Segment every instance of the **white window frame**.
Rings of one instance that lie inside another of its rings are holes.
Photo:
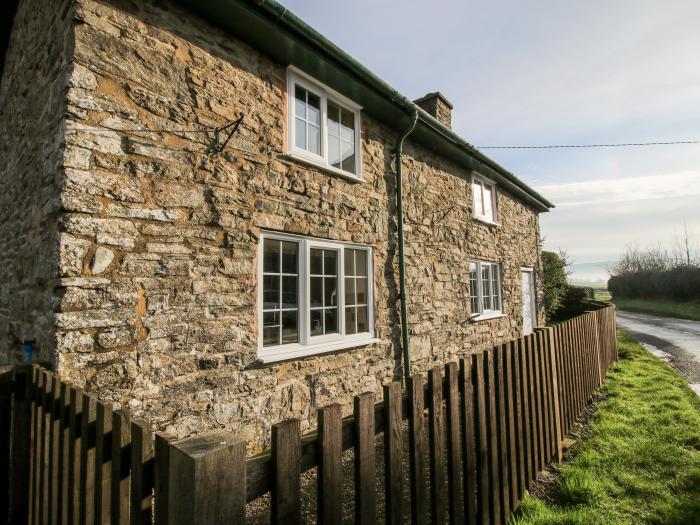
[[[473,217],[478,220],[493,225],[497,225],[497,185],[494,181],[478,174],[473,174],[471,187],[472,191],[472,195]],[[483,203],[482,206],[482,210],[476,210],[476,191],[480,191],[482,203],[484,202],[484,194],[483,192],[484,186],[489,186],[491,190],[491,203],[492,217],[490,217],[483,212]]]
[[[259,241],[258,274],[258,304],[257,308],[258,324],[258,357],[263,363],[304,357],[322,353],[366,345],[378,341],[375,337],[374,298],[374,277],[373,250],[369,246],[338,242],[291,234],[263,231]],[[263,347],[263,247],[265,239],[297,242],[298,246],[298,273],[299,277],[298,302],[299,342]],[[309,327],[310,303],[310,259],[309,254],[312,247],[339,251],[338,286],[338,323],[339,333],[311,336]],[[353,249],[367,252],[367,293],[368,325],[369,331],[345,336],[345,276],[344,249]]]
[[[503,308],[502,275],[501,266],[499,263],[487,261],[473,260],[469,262],[468,277],[471,270],[472,265],[476,266],[477,278],[477,284],[478,312],[470,312],[470,320],[475,321],[504,317]],[[492,275],[496,275],[498,286],[497,285],[498,295],[500,309],[484,309],[483,304],[483,285],[482,266],[491,266]],[[470,310],[471,304],[472,291],[470,288],[469,298]]]
[[[362,107],[328,87],[320,83],[294,66],[288,66],[288,94],[287,105],[288,121],[287,154],[291,157],[316,166],[335,174],[357,181],[362,181],[362,159],[360,143],[361,127],[361,113]],[[329,100],[354,114],[355,127],[354,144],[356,160],[354,173],[331,166],[328,157],[328,143],[327,108]],[[321,154],[318,155],[296,146],[295,128],[295,84],[318,96],[321,102],[320,132],[321,136]]]

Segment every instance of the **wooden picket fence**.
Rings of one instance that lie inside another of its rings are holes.
[[[399,381],[385,385],[380,403],[372,392],[355,396],[353,414],[343,418],[338,403],[319,409],[317,431],[301,436],[299,420],[286,420],[272,426],[271,449],[250,459],[245,457],[245,443],[234,434],[216,431],[180,441],[165,433],[152,433],[148,424],[135,420],[56,378],[53,374],[33,365],[15,367],[11,374],[0,375],[0,423],[1,471],[10,473],[0,481],[0,508],[8,508],[9,523],[217,524],[246,522],[246,505],[262,496],[268,497],[271,523],[288,525],[308,521],[337,524],[349,518],[360,524],[414,522],[503,524],[518,507],[520,500],[549,462],[562,459],[562,442],[617,356],[614,306],[610,305],[485,351],[431,369],[427,375],[415,374],[403,385]],[[303,472],[312,471],[316,479],[314,516],[302,515]],[[354,490],[354,510],[343,509],[344,489],[350,482]],[[345,451],[352,451],[353,479],[343,479]],[[376,491],[383,476],[382,491]]]

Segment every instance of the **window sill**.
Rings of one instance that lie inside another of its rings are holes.
[[[305,156],[292,151],[280,156],[283,160],[284,159],[300,162],[318,169],[327,173],[340,176],[352,182],[359,183],[363,182],[362,176],[357,176],[345,171],[323,164]]]
[[[365,339],[347,340],[342,340],[294,348],[289,350],[282,349],[273,351],[265,355],[258,355],[258,363],[266,364],[295,359],[299,359],[307,357],[312,357],[332,352],[343,350],[348,350],[376,343],[381,342],[380,338],[370,337]]]
[[[500,227],[500,223],[493,221],[483,217],[476,216],[472,217],[477,221],[489,226]]]
[[[497,313],[480,314],[470,317],[469,320],[471,322],[476,322],[495,319],[505,317],[504,313],[499,312]]]

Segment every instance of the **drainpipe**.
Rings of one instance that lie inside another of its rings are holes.
[[[411,116],[411,121],[409,126],[399,138],[396,147],[396,171],[397,205],[398,238],[399,258],[399,295],[401,303],[401,316],[404,375],[407,380],[411,375],[411,370],[409,337],[407,313],[407,300],[405,276],[404,237],[402,173],[402,154],[403,142],[414,129],[416,125],[418,117],[418,111],[414,109]]]

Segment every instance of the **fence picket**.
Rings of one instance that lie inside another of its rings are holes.
[[[505,346],[501,345],[493,349],[494,367],[494,382],[496,413],[496,439],[498,454],[498,460],[497,467],[498,473],[501,514],[504,522],[510,514],[511,497],[510,496],[511,489],[510,484],[509,461],[508,433],[506,409],[507,403],[506,398],[508,390],[505,384],[505,377],[504,362]]]
[[[95,523],[109,523],[111,519],[111,493],[112,443],[112,434],[113,412],[111,406],[103,403],[97,403],[96,410],[95,468],[94,495]]]
[[[409,414],[409,457],[411,488],[411,508],[412,524],[418,525],[426,522],[427,507],[425,465],[425,448],[424,409],[424,375],[416,374],[408,378]]]
[[[52,375],[48,372],[42,372],[44,379],[42,395],[42,406],[41,413],[42,421],[40,469],[39,514],[39,518],[38,522],[43,524],[50,521],[50,471],[51,431],[52,425],[51,418]]]
[[[376,470],[375,447],[375,425],[374,404],[375,398],[373,393],[367,392],[355,397],[354,402],[355,428],[355,452],[354,456],[355,466],[355,506],[356,522],[360,525],[367,525],[374,524],[376,519]]]
[[[95,522],[94,506],[95,474],[96,411],[96,404],[95,399],[87,394],[83,394],[81,421],[80,478],[80,496],[79,517],[81,525]]]
[[[68,523],[75,525],[80,524],[79,517],[80,500],[82,493],[80,487],[81,457],[82,423],[82,415],[83,395],[82,390],[71,387],[70,392],[69,435],[69,440],[68,485],[70,493],[68,500],[68,509],[67,513]]]
[[[402,520],[403,502],[403,496],[401,485],[403,481],[402,454],[403,441],[402,434],[402,415],[401,382],[394,382],[384,386],[384,407],[385,421],[384,426],[385,448],[385,492],[386,524],[400,524]]]
[[[519,503],[517,457],[515,396],[514,385],[514,380],[512,367],[513,363],[513,344],[509,342],[503,345],[502,361],[503,359],[503,382],[505,405],[505,430],[507,447],[506,458],[507,473],[510,499],[508,503],[509,508],[513,511],[518,507]]]
[[[476,490],[478,501],[478,522],[487,524],[491,521],[490,492],[490,483],[489,466],[490,462],[487,423],[488,418],[487,409],[487,399],[486,380],[487,372],[485,368],[485,358],[484,353],[479,353],[473,356],[472,368],[474,387],[474,412],[476,444],[476,460],[477,483]]]
[[[10,499],[8,509],[10,523],[29,523],[29,491],[32,485],[31,478],[31,461],[33,434],[32,424],[33,420],[32,397],[34,366],[23,366],[16,366],[13,372],[14,390],[11,402],[11,444],[7,451],[10,464],[7,472],[9,479],[8,495]]]
[[[154,525],[168,525],[171,523],[169,517],[169,496],[170,486],[169,482],[170,468],[170,457],[171,443],[176,442],[176,436],[168,433],[160,432],[155,434],[154,447],[154,486],[156,497],[154,503]],[[245,475],[245,469],[242,474]]]
[[[297,525],[301,522],[300,509],[300,463],[301,447],[299,430],[300,424],[299,419],[291,419],[272,425],[272,452],[273,466],[272,505],[271,513],[272,517],[272,523],[276,525]]]
[[[478,488],[480,481],[478,467],[480,451],[478,437],[479,428],[475,420],[477,400],[476,396],[475,379],[476,356],[472,354],[471,358],[465,358],[460,361],[463,393],[461,416],[461,435],[463,463],[463,485],[464,513],[465,523],[475,523],[479,514]]]
[[[128,525],[130,521],[129,509],[130,505],[130,489],[131,481],[130,477],[131,455],[131,429],[127,414],[121,410],[114,410],[113,414],[112,429],[112,450],[111,515],[113,525]]]
[[[430,464],[431,514],[432,522],[444,524],[446,520],[447,510],[446,499],[448,495],[445,473],[446,466],[445,462],[444,433],[443,388],[443,382],[440,367],[433,367],[429,373],[429,408]]]
[[[342,467],[341,463],[342,447],[342,436],[341,405],[333,404],[318,410],[318,431],[319,459],[317,479],[318,522],[324,524],[336,524],[340,522],[342,510]],[[359,434],[362,428],[357,428]]]
[[[447,450],[446,454],[448,483],[448,504],[450,524],[464,524],[464,517],[463,502],[460,489],[461,483],[461,466],[462,460],[460,450],[460,408],[459,385],[459,371],[457,362],[449,362],[445,366],[446,402],[446,426]]]
[[[151,525],[152,519],[154,476],[154,451],[153,438],[150,428],[150,424],[144,421],[131,421],[131,454],[130,475],[131,479],[130,506],[131,525]]]
[[[525,433],[525,428],[523,400],[521,382],[521,350],[519,340],[516,340],[511,343],[513,352],[511,367],[511,371],[513,379],[514,409],[514,414],[516,449],[517,493],[518,497],[523,494],[526,488],[526,460],[524,444],[526,440]]]

